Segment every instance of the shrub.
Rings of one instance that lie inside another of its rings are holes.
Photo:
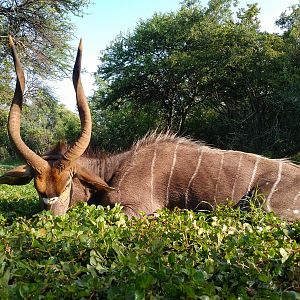
[[[79,204],[62,217],[54,217],[48,212],[39,212],[39,203],[32,184],[24,187],[15,187],[1,186],[0,200],[0,292],[2,299],[173,299],[300,299],[300,222],[288,223],[277,218],[271,213],[267,214],[259,209],[254,209],[248,214],[227,206],[219,207],[210,213],[196,212],[185,210],[162,210],[155,216],[128,220],[118,205],[113,209]]]

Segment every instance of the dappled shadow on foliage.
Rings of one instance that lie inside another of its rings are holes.
[[[0,277],[6,278],[5,284],[0,286],[1,299],[14,299],[29,298],[36,294],[45,299],[164,299],[279,299],[296,299],[299,295],[299,261],[300,257],[299,246],[300,221],[291,223],[280,219],[272,213],[267,213],[250,201],[250,209],[247,213],[239,208],[234,209],[231,204],[217,206],[212,212],[195,212],[176,208],[171,211],[167,209],[157,211],[154,215],[128,219],[118,204],[113,209],[81,203],[73,207],[63,216],[54,217],[49,211],[40,212],[38,197],[32,182],[23,186],[0,185],[0,266]]]
[[[14,198],[10,199],[5,199],[0,201],[0,214],[6,219],[8,223],[12,223],[15,219],[21,217],[30,218],[35,214],[41,211],[39,203],[37,199],[28,200],[16,199],[12,199]]]
[[[0,186],[0,215],[9,223],[13,222],[17,218],[22,217],[29,218],[40,211],[40,206],[37,194],[35,190],[32,182],[28,184],[21,186],[10,186],[4,184]]]
[[[119,204],[112,209],[81,203],[62,216],[54,217],[48,212],[43,212],[29,219],[23,218],[16,220],[10,225],[1,230],[3,270],[7,272],[7,285],[0,287],[0,294],[6,294],[8,299],[30,298],[31,295],[38,295],[46,299],[155,299],[279,299],[292,299],[291,296],[298,296],[299,252],[299,245],[292,240],[286,228],[287,223],[259,209],[251,211],[251,224],[245,220],[250,215],[238,209],[234,209],[228,206],[220,206],[209,213],[196,212],[178,209],[158,211],[154,216],[128,219],[123,213]],[[289,230],[299,230],[299,222],[294,222]]]

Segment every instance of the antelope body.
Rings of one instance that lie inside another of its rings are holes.
[[[212,148],[200,143],[168,134],[152,134],[145,137],[126,152],[113,155],[90,154],[85,151],[89,144],[91,133],[91,118],[86,98],[83,91],[80,78],[80,68],[82,47],[80,43],[73,73],[73,79],[82,129],[81,135],[69,150],[61,143],[44,156],[40,157],[27,147],[20,135],[20,117],[24,86],[24,75],[11,38],[10,40],[17,76],[17,83],[9,117],[8,130],[12,142],[28,164],[12,169],[0,177],[0,184],[25,184],[34,179],[35,187],[40,197],[43,208],[51,211],[55,215],[64,214],[68,208],[80,201],[85,201],[112,206],[119,202],[128,216],[138,216],[141,211],[150,214],[164,207],[172,208],[177,207],[196,210],[201,209],[209,209],[230,199],[236,204],[248,193],[257,187],[267,197],[264,206],[265,210],[274,212],[285,219],[300,220],[300,168],[286,160],[273,160],[254,154],[236,151],[226,151]]]

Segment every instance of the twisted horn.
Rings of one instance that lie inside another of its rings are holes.
[[[92,129],[92,123],[91,116],[88,104],[82,85],[80,75],[81,68],[82,46],[82,40],[80,40],[76,59],[73,70],[73,83],[76,94],[77,104],[78,109],[81,123],[81,133],[77,141],[73,145],[63,156],[59,164],[61,166],[66,167],[73,161],[79,158],[84,152],[88,146],[90,141]]]
[[[8,121],[8,133],[11,141],[19,153],[34,170],[40,174],[42,173],[44,169],[48,166],[48,163],[29,148],[24,142],[21,137],[20,132],[21,113],[22,109],[23,98],[25,82],[24,74],[22,66],[19,60],[13,40],[11,36],[9,36],[9,42],[12,52],[16,74],[17,75],[16,86],[14,95],[10,110]]]

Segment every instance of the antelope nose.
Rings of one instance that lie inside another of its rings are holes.
[[[44,205],[45,203],[46,205],[55,203],[59,198],[60,197],[51,197],[49,198],[43,198]]]

